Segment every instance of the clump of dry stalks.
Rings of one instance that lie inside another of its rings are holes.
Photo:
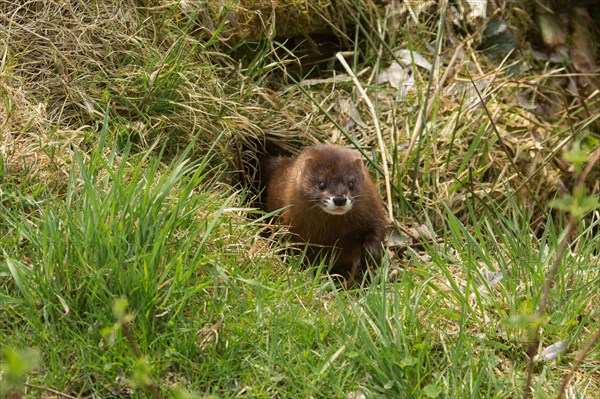
[[[26,2],[4,2],[0,11],[2,54],[0,69],[0,126],[2,134],[1,153],[5,161],[4,173],[10,176],[22,174],[45,176],[46,180],[64,181],[64,174],[68,173],[72,150],[78,149],[85,153],[95,142],[96,134],[103,126],[105,114],[109,122],[108,128],[117,139],[129,138],[143,148],[160,137],[174,152],[197,134],[201,153],[224,130],[228,132],[229,143],[232,138],[255,137],[263,133],[259,124],[275,132],[290,131],[292,109],[306,114],[308,101],[288,106],[279,98],[262,101],[264,95],[260,88],[246,84],[235,61],[185,32],[190,21],[175,2],[159,7],[143,7],[132,1],[107,1],[90,3],[86,1],[31,0]],[[233,164],[234,146],[223,145],[220,156]],[[272,107],[288,109],[278,117]]]
[[[353,2],[336,2],[337,8],[319,6],[320,2],[289,2],[288,18],[298,14],[307,35],[327,29],[349,41],[358,25],[378,50],[375,66],[382,70],[393,60],[385,40],[398,38],[403,28],[413,36],[414,46],[435,63],[431,73],[414,68],[415,90],[402,97],[397,90],[376,82],[378,70],[369,68],[358,78],[377,108],[376,113],[387,154],[381,154],[370,110],[357,93],[351,79],[332,80],[298,88],[280,81],[272,86],[256,83],[257,77],[245,75],[242,64],[227,53],[234,47],[232,29],[244,30],[244,37],[254,37],[259,30],[272,33],[295,21],[282,21],[284,14],[268,7],[246,9],[243,2],[229,9],[226,2],[204,9],[201,2],[142,2],[110,0],[99,2],[44,0],[3,2],[0,16],[3,49],[0,67],[0,113],[4,175],[27,173],[60,181],[68,171],[73,147],[84,151],[94,143],[94,133],[102,128],[105,114],[116,139],[129,138],[142,147],[160,137],[174,150],[199,135],[199,153],[225,130],[225,140],[219,143],[219,159],[225,159],[232,169],[239,167],[245,151],[266,139],[284,151],[294,152],[302,145],[322,140],[349,142],[339,130],[340,125],[351,140],[365,148],[378,164],[387,161],[394,202],[418,202],[422,210],[443,219],[443,203],[459,214],[466,214],[465,197],[502,201],[508,192],[521,192],[535,214],[542,214],[543,205],[569,186],[571,172],[558,156],[576,134],[593,128],[598,100],[597,90],[580,99],[567,92],[562,83],[570,78],[565,69],[547,64],[545,69],[513,76],[506,72],[505,64],[493,65],[474,46],[474,37],[459,31],[447,19],[443,32],[449,32],[434,58],[430,43],[434,43],[440,10],[434,2],[424,2],[416,8],[389,8],[370,1],[367,8],[357,9]],[[533,95],[543,103],[549,92],[564,105],[545,116],[530,102]],[[590,193],[598,193],[598,172],[590,174]],[[363,116],[361,123],[349,125],[350,108]],[[497,15],[520,12],[507,7],[496,11]],[[264,55],[280,61],[271,41],[272,50]],[[215,38],[212,42],[197,31],[208,32]]]

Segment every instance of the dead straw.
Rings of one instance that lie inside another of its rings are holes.
[[[389,220],[394,220],[393,214],[390,176],[388,166],[388,157],[384,140],[381,132],[381,128],[379,122],[379,117],[372,102],[349,65],[347,63],[342,54],[338,52],[336,56],[348,74],[351,76],[354,83],[361,96],[365,102],[371,114],[376,132],[379,149],[382,161],[382,168],[384,177],[386,192],[386,201]]]

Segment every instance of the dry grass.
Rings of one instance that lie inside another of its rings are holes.
[[[152,36],[152,24],[146,24],[146,29],[140,29],[138,24],[141,18],[133,2],[101,2],[97,4],[74,1],[33,1],[23,2],[4,2],[0,17],[6,28],[3,33],[7,51],[2,75],[13,77],[10,83],[22,88],[39,102],[47,103],[47,119],[62,126],[81,125],[93,121],[92,115],[103,112],[98,103],[98,96],[107,86],[93,86],[109,78],[127,62]]]
[[[316,0],[308,2],[301,0],[282,0],[275,2],[268,0],[224,0],[206,3],[198,0],[185,0],[181,2],[181,7],[186,14],[197,21],[199,27],[209,35],[216,33],[226,40],[243,41],[261,41],[265,35],[277,35],[281,37],[291,37],[313,33],[323,33],[335,28],[343,22],[344,16],[333,2],[322,0]]]
[[[308,128],[300,122],[291,120],[293,113],[309,114],[313,111],[307,99],[289,107],[278,96],[252,84],[251,80],[240,73],[236,62],[220,51],[227,48],[221,41],[211,44],[201,42],[184,32],[190,28],[188,19],[174,2],[158,8],[142,8],[131,2],[109,1],[94,3],[82,1],[33,0],[24,3],[15,1],[3,3],[0,18],[5,29],[1,33],[4,43],[0,68],[0,117],[2,121],[2,154],[6,161],[5,173],[17,174],[25,168],[33,175],[46,174],[60,180],[69,169],[72,147],[86,152],[95,142],[94,132],[102,127],[105,114],[110,118],[113,137],[118,140],[131,140],[143,148],[159,138],[175,153],[195,136],[199,136],[198,150],[201,155],[223,130],[229,139],[223,141],[220,157],[232,165],[237,165],[239,155],[232,149],[249,137],[262,136],[266,130],[282,138],[304,134]]]
[[[101,127],[107,113],[116,140],[132,140],[142,147],[160,137],[174,153],[199,132],[199,155],[224,131],[218,157],[235,170],[266,138],[285,152],[293,152],[303,145],[321,140],[347,142],[340,130],[349,119],[346,104],[354,104],[367,124],[345,129],[345,134],[364,149],[377,148],[376,136],[368,109],[348,82],[309,86],[304,91],[290,85],[277,91],[260,82],[272,81],[287,62],[301,62],[288,56],[283,62],[272,40],[256,48],[256,58],[282,63],[249,75],[250,68],[225,54],[236,44],[226,32],[237,24],[229,18],[220,32],[218,24],[211,28],[217,40],[197,41],[198,30],[209,30],[201,21],[191,24],[194,5],[185,3],[187,15],[175,1],[141,7],[134,2],[107,1],[90,3],[82,1],[35,0],[3,2],[0,18],[5,28],[1,33],[4,44],[0,76],[2,131],[2,155],[6,162],[5,173],[28,172],[60,180],[69,169],[72,147],[85,150],[94,144],[93,132]],[[416,203],[435,220],[442,220],[444,203],[458,214],[465,214],[465,198],[502,201],[507,191],[522,192],[532,213],[545,215],[546,203],[570,185],[571,173],[558,156],[573,137],[597,125],[597,92],[577,97],[566,91],[566,83],[574,78],[563,68],[532,69],[527,75],[511,76],[505,67],[492,65],[472,46],[479,33],[467,35],[449,26],[434,74],[415,68],[415,91],[403,99],[395,89],[376,82],[377,71],[372,68],[359,78],[375,103],[390,163],[396,208],[404,209]],[[367,8],[357,9],[352,2],[344,2],[339,10],[326,9],[317,16],[318,2],[301,6],[291,1],[306,19],[326,21],[346,40],[353,37],[352,22],[365,38],[354,49],[364,60],[382,69],[391,62],[391,49],[410,45],[428,59],[434,59],[428,43],[434,43],[439,10],[434,3],[422,3],[420,7],[380,8],[369,2]],[[277,29],[282,20],[276,10],[267,18],[265,5],[258,4],[247,16],[264,15],[259,29]],[[497,14],[516,19],[525,11],[506,7]],[[598,172],[589,175],[591,193],[597,193]],[[480,90],[487,110],[482,109],[474,85]],[[247,20],[248,31],[256,30],[256,23]],[[377,28],[377,18],[387,21],[382,28]],[[380,165],[382,154],[370,153]],[[307,32],[318,30],[307,23]],[[553,111],[540,115],[540,108]],[[530,106],[535,97],[538,107]]]
[[[575,137],[589,137],[592,145],[598,137],[599,103],[598,88],[580,89],[578,96],[571,93],[573,85],[584,84],[570,68],[532,61],[515,65],[529,65],[530,70],[514,75],[515,60],[529,56],[526,52],[499,65],[491,62],[474,46],[482,31],[466,34],[447,22],[437,65],[432,75],[415,67],[415,90],[404,97],[400,91],[376,82],[376,71],[368,71],[361,80],[363,86],[369,87],[372,100],[377,104],[377,111],[389,153],[395,162],[393,181],[400,196],[396,206],[405,198],[408,202],[417,202],[439,221],[444,218],[444,204],[460,215],[464,215],[467,197],[483,203],[491,200],[502,204],[508,192],[521,192],[532,215],[547,216],[549,200],[571,190],[573,173],[560,157]],[[385,30],[377,30],[373,15],[359,17],[362,28],[370,33],[374,49],[358,49],[361,55],[375,57],[374,66],[387,67],[392,59],[391,52],[384,40],[394,41],[399,25],[413,48],[429,60],[435,59],[430,46],[436,39],[425,32],[436,32],[438,7],[430,2],[418,15],[419,24],[414,23],[409,13],[405,12],[402,21]],[[349,83],[336,83],[309,90],[322,109],[330,110],[333,122],[323,127],[324,131],[334,132],[348,120],[348,113],[338,112],[344,103],[355,103],[367,126],[357,125],[346,131],[355,142],[367,148],[377,148],[375,125],[369,116],[369,109]],[[517,20],[524,10],[507,8],[496,13],[498,17]],[[588,177],[589,192],[598,194],[599,171]],[[408,46],[406,38],[395,43],[393,49]]]

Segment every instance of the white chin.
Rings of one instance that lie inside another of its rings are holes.
[[[332,215],[342,215],[348,212],[351,208],[352,207],[345,206],[343,207],[327,207],[323,208],[324,211]]]

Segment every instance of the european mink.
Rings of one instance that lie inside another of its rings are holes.
[[[295,157],[271,157],[262,162],[262,183],[265,188],[265,208],[268,213],[285,207],[279,214],[279,220],[289,227],[293,240],[311,244],[307,250],[308,259],[313,262],[323,255],[329,261],[333,261],[331,272],[345,277],[348,283],[361,278],[369,263],[379,264],[387,221],[383,203],[359,153],[344,147],[333,145],[318,145],[306,149]]]

